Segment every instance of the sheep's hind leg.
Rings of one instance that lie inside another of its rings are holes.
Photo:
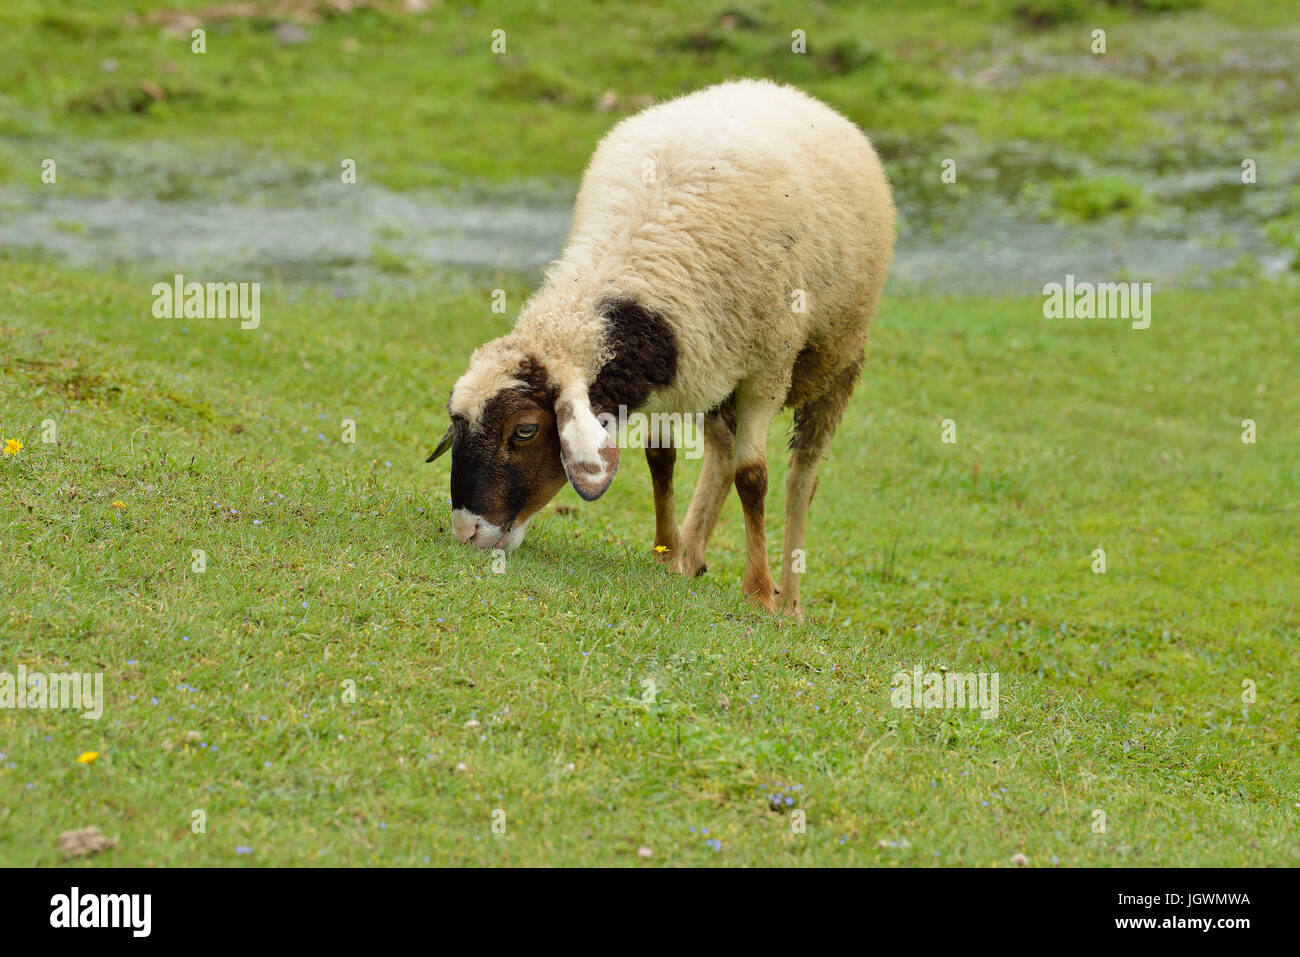
[[[779,603],[782,611],[799,621],[803,620],[799,583],[806,556],[804,549],[807,514],[817,483],[819,465],[827,446],[835,432],[856,382],[861,364],[861,359],[835,377],[827,393],[795,410],[794,432],[790,442],[792,453],[790,469],[787,476],[786,521],[779,591]]]
[[[737,422],[734,455],[734,480],[744,515],[746,542],[745,568],[742,583],[742,592],[749,601],[769,611],[775,611],[775,587],[767,561],[765,527],[765,503],[768,481],[766,458],[767,435],[772,419],[780,408],[784,391],[775,398],[747,389],[737,394]]]
[[[706,416],[704,422],[704,454],[701,472],[681,528],[679,553],[675,563],[676,570],[687,576],[695,576],[706,572],[705,551],[708,540],[716,524],[733,479],[733,432],[723,413],[715,412]]]
[[[676,523],[673,481],[676,452],[670,435],[659,437],[657,443],[653,437],[646,447],[645,452],[652,480],[655,515],[655,533],[654,544],[656,557],[663,563],[675,562],[680,552],[680,537]]]

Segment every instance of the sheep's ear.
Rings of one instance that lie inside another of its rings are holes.
[[[619,450],[613,436],[603,427],[593,411],[585,387],[578,386],[563,390],[556,401],[555,407],[563,467],[573,487],[584,500],[594,500],[604,493],[613,480],[619,466]]]
[[[426,460],[426,464],[432,462],[443,454],[451,447],[453,438],[453,430],[450,425],[444,435],[435,449]]]

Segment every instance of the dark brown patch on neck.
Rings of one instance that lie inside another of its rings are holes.
[[[674,332],[663,316],[629,297],[611,297],[601,301],[596,308],[605,324],[605,344],[611,355],[589,388],[589,397],[594,411],[616,414],[621,405],[631,412],[643,406],[653,391],[669,385],[675,380],[678,361],[678,348]]]

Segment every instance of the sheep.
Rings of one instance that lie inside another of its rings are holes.
[[[860,374],[870,324],[894,253],[894,206],[887,178],[868,138],[851,121],[799,90],[760,79],[719,84],[646,109],[620,122],[601,140],[582,179],[567,247],[522,309],[513,331],[476,349],[449,396],[450,425],[428,462],[451,450],[452,532],[460,542],[487,549],[517,549],[533,517],[567,482],[587,501],[607,490],[620,464],[620,448],[607,420],[621,408],[646,413],[702,413],[705,433],[701,474],[679,530],[676,524],[672,478],[677,453],[671,445],[645,448],[653,488],[656,554],[687,577],[705,572],[705,547],[733,483],[742,506],[746,541],[742,593],[760,608],[802,619],[798,575],[818,466]],[[773,417],[786,406],[794,410],[780,586],[768,568],[764,524],[767,434]]]

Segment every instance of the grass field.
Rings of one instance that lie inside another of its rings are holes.
[[[0,865],[54,865],[59,833],[93,825],[119,841],[85,866],[526,864],[595,865],[982,865],[1299,865],[1300,401],[1294,284],[1157,291],[1149,330],[1115,320],[1044,319],[1041,299],[885,293],[863,379],[826,462],[810,523],[805,626],[754,612],[739,596],[744,534],[734,498],[711,544],[708,576],[683,581],[653,561],[650,478],[633,453],[606,497],[587,505],[566,489],[502,570],[450,537],[446,461],[423,464],[444,428],[446,393],[475,345],[506,330],[512,317],[491,312],[493,287],[517,306],[536,277],[414,272],[401,287],[356,297],[317,283],[268,282],[256,331],[231,320],[155,320],[151,272],[70,267],[15,251],[0,257],[0,446],[14,439],[0,466],[0,670],[103,672],[107,706],[99,722],[70,711],[0,711]],[[420,56],[419,34],[390,5],[314,24],[311,43],[281,46],[260,20],[213,26],[205,64],[133,3],[90,5],[51,15],[23,0],[0,12],[0,183],[32,181],[48,143],[214,144],[332,166],[366,142],[365,168],[391,188],[575,178],[610,115],[592,107],[609,85],[654,97],[741,71],[796,81],[840,105],[897,151],[936,132],[1104,152],[1156,143],[1186,121],[1213,146],[1256,135],[1265,151],[1282,152],[1293,106],[1232,120],[1236,80],[1188,69],[1178,83],[1147,84],[1141,76],[1054,73],[979,92],[945,68],[972,70],[1006,43],[1048,58],[1074,48],[1073,23],[1031,31],[1003,3],[885,4],[819,13],[841,53],[794,64],[776,55],[789,8],[756,7],[773,30],[726,29],[655,11],[611,34],[595,14],[531,19],[502,71],[467,47],[499,17],[467,12],[463,31],[434,20],[441,56]],[[999,673],[1000,715],[891,708],[891,676],[915,668]],[[1234,9],[1251,29],[1283,24],[1271,5],[1213,3],[1165,18],[1097,7],[1113,38],[1203,29]],[[772,432],[770,517],[783,510],[784,434]],[[346,38],[383,53],[353,68],[339,52]],[[145,77],[169,77],[166,100],[135,98]],[[1067,111],[1058,97],[1094,94],[1088,113]],[[1111,118],[1104,145],[1077,127]],[[679,467],[680,502],[699,466]],[[609,34],[610,48],[590,66],[593,43]],[[773,565],[781,528],[768,520]]]
[[[164,140],[193,150],[196,178],[210,158],[233,151],[337,169],[340,156],[353,157],[365,179],[400,188],[548,178],[571,184],[612,119],[661,98],[739,75],[770,76],[825,98],[871,132],[888,161],[907,158],[911,149],[1025,142],[1102,161],[1122,155],[1165,164],[1222,150],[1284,149],[1300,118],[1293,55],[1296,25],[1293,8],[1273,0],[897,0],[811,5],[801,2],[608,4],[590,0],[545,4],[522,0],[456,5],[426,0],[427,13],[408,14],[399,0],[346,0],[353,12],[334,16],[330,0],[262,0],[259,16],[221,14],[241,6],[199,0],[74,2],[52,10],[41,0],[9,0],[0,11],[0,181],[35,181],[28,149],[74,151],[86,141]],[[1032,29],[1016,7],[1053,9],[1054,29]],[[1108,55],[1100,58],[1089,52],[1092,29],[1107,30]],[[302,39],[284,43],[274,26],[307,23]],[[191,29],[201,22],[207,32],[203,55],[192,54]],[[803,30],[807,55],[792,55],[793,31]],[[505,52],[493,54],[492,31],[504,31]],[[1183,8],[1176,16],[1143,13],[1142,8]],[[93,167],[64,184],[74,190]]]
[[[52,862],[59,831],[96,822],[122,841],[105,863],[234,864],[239,846],[257,863],[633,862],[644,844],[666,863],[1004,863],[1018,851],[1037,864],[1296,864],[1297,439],[1296,351],[1277,316],[1296,317],[1290,292],[1171,295],[1147,331],[1099,320],[1043,320],[1040,302],[907,301],[885,306],[865,379],[830,458],[815,507],[807,583],[811,622],[804,628],[749,612],[737,593],[742,549],[738,507],[729,505],[704,578],[688,582],[660,570],[650,557],[648,476],[630,465],[603,501],[586,506],[567,491],[501,573],[448,535],[444,463],[425,467],[421,455],[440,430],[442,391],[492,317],[483,301],[429,298],[372,305],[276,294],[257,332],[219,321],[156,322],[136,308],[140,287],[30,264],[5,267],[4,436],[22,439],[23,452],[4,461],[5,642],[29,670],[103,671],[110,706],[98,724],[60,711],[4,714],[0,854],[7,863]],[[890,709],[891,674],[939,666],[1000,672],[1001,716]],[[780,791],[808,813],[804,836],[764,796]],[[409,318],[418,310],[442,316],[435,339]],[[1258,443],[1241,443],[1241,419],[1257,420]],[[956,420],[958,443],[940,443],[943,418]],[[41,443],[43,420],[58,423],[58,445]],[[207,812],[207,834],[190,833],[192,810]],[[506,811],[507,834],[490,832],[493,810]],[[1256,682],[1258,701],[1242,705],[1242,680]],[[356,443],[341,442],[342,419],[356,421]],[[1107,552],[1106,573],[1091,572],[1096,547]],[[1105,835],[1090,830],[1096,809],[1108,815]],[[191,570],[194,548],[208,555],[204,574]]]

